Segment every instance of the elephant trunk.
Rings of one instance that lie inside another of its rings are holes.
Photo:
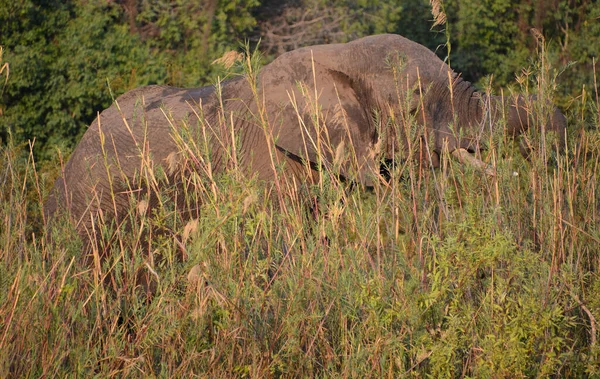
[[[474,156],[465,149],[461,148],[452,151],[451,156],[458,161],[463,164],[471,167],[475,169],[483,172],[489,176],[497,176],[494,168]]]
[[[556,137],[553,147],[556,151],[561,152],[566,148],[566,119],[559,109],[550,104],[540,104],[541,109],[537,110],[535,106],[536,96],[530,96],[529,98],[522,96],[515,96],[508,99],[509,108],[507,116],[507,131],[511,136],[516,137],[528,131],[530,127],[539,127],[539,131],[543,137],[548,132],[554,133]],[[525,146],[521,143],[521,153],[526,157],[531,154],[531,148]]]

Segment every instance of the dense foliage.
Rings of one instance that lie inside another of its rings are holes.
[[[535,58],[541,39],[545,39],[551,63],[558,69],[562,69],[570,62],[577,62],[576,66],[565,71],[559,79],[561,102],[565,105],[566,97],[580,94],[584,83],[589,90],[593,88],[592,71],[593,57],[596,62],[600,48],[600,3],[593,1],[561,0],[525,1],[505,0],[486,0],[480,1],[448,0],[447,7],[450,34],[453,45],[452,61],[454,66],[462,71],[468,77],[476,81],[486,75],[494,75],[497,85],[504,86],[514,81],[516,75],[521,74],[521,70],[530,66]]]
[[[238,40],[254,26],[254,19],[248,10],[257,5],[256,0],[215,2],[212,7],[193,1],[114,2],[110,1],[91,2],[85,1],[44,1],[29,0],[21,2],[0,1],[0,44],[6,48],[5,59],[11,66],[11,79],[1,99],[0,136],[5,144],[10,133],[17,143],[36,138],[39,149],[35,152],[45,159],[54,147],[71,147],[100,110],[109,106],[113,97],[138,86],[149,84],[167,84],[183,86],[206,84],[210,79],[210,62],[225,51],[238,46]]]
[[[36,138],[36,157],[49,158],[57,146],[68,151],[99,111],[107,107],[115,96],[135,87],[147,84],[166,84],[178,86],[210,85],[220,73],[220,67],[210,63],[227,51],[240,48],[240,42],[248,40],[255,44],[262,38],[261,47],[272,56],[304,45],[345,41],[369,34],[388,32],[402,34],[435,50],[444,58],[450,50],[450,63],[468,79],[476,82],[488,75],[494,75],[494,89],[515,82],[515,75],[529,66],[538,46],[538,41],[530,32],[531,27],[539,30],[548,42],[548,54],[557,70],[574,60],[579,63],[559,76],[559,104],[568,107],[568,97],[581,94],[585,85],[588,94],[593,88],[592,60],[600,49],[600,3],[586,0],[546,0],[542,1],[510,0],[448,0],[440,3],[447,14],[448,24],[432,28],[433,18],[428,0],[346,0],[333,2],[324,0],[229,0],[155,0],[81,1],[0,0],[0,43],[5,49],[4,59],[12,66],[10,83],[0,97],[0,139],[5,145],[10,134],[17,144]]]

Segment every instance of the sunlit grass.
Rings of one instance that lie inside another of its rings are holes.
[[[159,199],[155,208],[147,208],[148,197],[131,197],[130,210],[122,225],[99,221],[90,258],[82,256],[83,246],[74,228],[64,218],[56,219],[44,230],[41,209],[46,186],[30,155],[12,146],[2,149],[0,168],[0,377],[84,376],[113,377],[312,377],[448,377],[599,376],[597,333],[600,310],[598,199],[600,148],[597,102],[584,104],[576,104],[570,121],[567,152],[554,158],[538,154],[526,161],[511,140],[499,132],[483,158],[496,166],[497,177],[486,176],[446,159],[435,172],[404,156],[388,169],[390,178],[369,189],[338,177],[339,161],[320,171],[315,183],[286,177],[274,157],[275,181],[265,183],[243,173],[235,164],[235,149],[224,173],[212,173],[208,152],[201,138],[191,139],[188,128],[173,130],[181,150],[177,166],[180,187],[169,186],[165,173],[145,166],[136,180],[147,185],[147,194]],[[552,77],[541,72],[539,84],[550,97]],[[537,151],[546,150],[545,139],[530,134],[529,141]],[[175,206],[174,196],[182,197],[189,216],[183,218]]]

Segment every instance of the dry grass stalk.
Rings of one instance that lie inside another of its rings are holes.
[[[545,43],[545,39],[543,35],[539,30],[535,28],[531,28],[531,33],[534,37],[538,43],[543,44]]]
[[[213,66],[215,64],[219,64],[223,66],[227,69],[231,68],[235,63],[239,61],[243,61],[244,55],[234,50],[232,50],[227,52],[220,58],[216,59],[212,62]]]
[[[442,25],[446,23],[447,18],[444,9],[443,5],[442,0],[430,0],[431,7],[431,11],[434,18],[434,22],[433,26]]]

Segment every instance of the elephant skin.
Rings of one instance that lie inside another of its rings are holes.
[[[129,204],[130,193],[141,190],[126,182],[140,172],[143,165],[167,167],[181,149],[172,133],[185,122],[195,134],[208,136],[212,173],[222,172],[232,158],[227,153],[234,136],[239,144],[235,159],[243,170],[264,180],[273,180],[277,174],[273,167],[273,161],[286,165],[285,173],[299,180],[314,180],[309,167],[332,165],[341,150],[351,157],[339,166],[340,175],[371,185],[381,159],[392,159],[399,151],[408,156],[410,141],[408,120],[412,116],[424,137],[427,161],[436,167],[441,153],[464,149],[472,152],[478,149],[482,135],[495,127],[502,111],[501,104],[508,104],[506,133],[517,136],[527,130],[534,120],[527,110],[527,100],[521,96],[503,99],[480,93],[427,48],[398,35],[376,35],[341,44],[312,46],[285,53],[261,69],[255,77],[256,93],[250,84],[253,78],[239,77],[223,82],[220,91],[214,86],[186,89],[155,85],[138,88],[122,95],[91,124],[65,166],[63,175],[58,178],[44,208],[50,217],[63,207],[68,209],[81,235],[88,239],[96,217],[118,217]],[[567,121],[557,108],[553,109],[544,128],[559,134],[559,144],[563,144]],[[125,189],[115,192],[117,181]],[[314,119],[315,109],[320,109],[318,121]],[[483,107],[487,101],[492,107]]]

